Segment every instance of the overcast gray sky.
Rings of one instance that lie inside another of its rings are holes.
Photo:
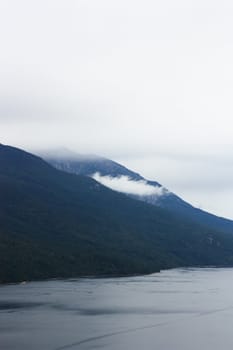
[[[158,181],[191,203],[211,212],[233,218],[233,149],[232,126],[233,102],[233,1],[224,0],[142,0],[39,0],[0,0],[0,142],[28,148],[55,146],[64,146],[79,152],[90,152],[113,158],[145,176]]]

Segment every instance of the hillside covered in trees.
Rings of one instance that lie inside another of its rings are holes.
[[[229,234],[215,231],[213,229],[195,224],[186,219],[176,218],[171,212],[131,198],[125,195],[113,191],[101,185],[89,177],[67,173],[56,169],[40,158],[16,148],[0,145],[0,282],[14,282],[26,280],[91,275],[120,275],[150,273],[165,268],[180,266],[202,266],[206,265],[227,266],[233,266],[233,236]]]

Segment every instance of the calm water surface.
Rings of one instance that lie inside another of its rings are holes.
[[[0,287],[0,350],[54,350],[77,349],[140,350],[144,349],[167,350],[233,350],[233,269],[175,269],[148,276],[137,277],[98,279],[84,279],[57,281],[38,282],[16,285],[9,285]]]

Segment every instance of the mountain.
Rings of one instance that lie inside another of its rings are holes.
[[[138,174],[115,162],[106,158],[91,154],[87,155],[80,154],[69,150],[64,148],[56,149],[41,151],[36,151],[37,154],[50,163],[58,169],[72,173],[81,175],[90,176],[97,172],[104,176],[110,175],[114,177],[119,176],[127,176],[133,179],[138,181],[144,178]]]
[[[140,175],[113,161],[102,157],[94,156],[86,156],[77,154],[73,152],[61,150],[46,152],[42,153],[42,157],[48,161],[52,165],[61,170],[76,174],[91,176],[96,173],[99,173],[102,177],[107,176],[115,177],[126,176],[135,181],[144,181],[148,185],[161,188],[161,184],[155,181],[151,181],[147,180]],[[141,196],[134,195],[134,197],[156,206],[169,210],[182,219],[187,219],[204,226],[233,234],[233,221],[209,213],[194,207],[175,194],[165,189],[164,195],[158,196],[157,194],[153,195],[139,195]]]
[[[193,224],[188,221],[178,219],[169,212],[165,210],[131,198],[123,194],[110,190],[89,177],[71,174],[56,169],[40,158],[24,151],[10,146],[0,145],[0,191],[1,195],[0,210],[0,282],[14,282],[26,280],[89,275],[120,274],[129,274],[150,273],[165,268],[180,266],[209,265],[233,266],[233,236]]]

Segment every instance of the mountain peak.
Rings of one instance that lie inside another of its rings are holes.
[[[194,207],[175,194],[169,191],[159,183],[155,181],[150,181],[141,176],[140,174],[135,172],[116,162],[106,158],[100,157],[89,158],[85,155],[73,157],[68,157],[64,159],[57,157],[53,157],[51,152],[49,157],[45,157],[46,160],[55,167],[61,170],[72,173],[79,174],[103,180],[101,184],[113,184],[112,178],[116,183],[116,178],[121,178],[122,181],[127,179],[139,182],[142,181],[146,185],[165,190],[161,192],[163,195],[158,196],[156,190],[154,195],[141,195],[134,195],[134,197],[156,206],[169,210],[179,217],[184,219],[193,220],[193,222],[208,226],[217,229],[233,233],[233,221],[216,216],[202,210]],[[73,151],[71,155],[76,155]]]

